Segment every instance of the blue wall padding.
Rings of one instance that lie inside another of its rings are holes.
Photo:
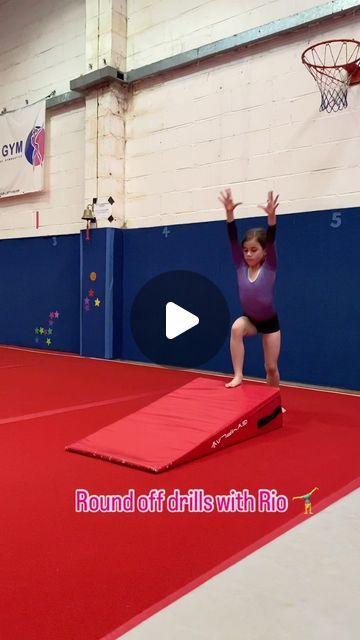
[[[85,232],[81,232],[81,341],[80,354],[86,356],[108,358],[118,357],[120,353],[121,333],[121,323],[119,307],[121,308],[122,288],[121,274],[118,275],[115,291],[117,303],[114,308],[114,268],[115,260],[121,264],[122,260],[121,250],[122,246],[121,232],[110,228],[91,230],[90,237],[87,241]]]
[[[0,245],[0,263],[1,267],[0,290],[1,309],[0,318],[0,342],[6,344],[77,353],[79,352],[79,266],[80,258],[79,235],[1,240]],[[58,311],[59,317],[51,319],[49,315]]]
[[[124,231],[115,228],[114,233],[113,258],[113,353],[112,358],[121,358],[123,350],[122,340],[123,336],[123,260],[123,247]]]
[[[360,310],[358,248],[360,225],[360,208],[336,211],[318,212],[280,217],[278,242],[280,261],[278,281],[278,306],[283,326],[283,339],[281,363],[281,372],[284,379],[327,386],[354,389],[360,389]]]
[[[276,297],[282,330],[282,347],[280,365],[282,379],[302,383],[353,389],[360,388],[360,314],[358,248],[360,225],[360,208],[279,216],[277,240],[279,263]],[[237,291],[235,272],[230,255],[225,222],[206,223],[170,226],[167,238],[162,227],[128,230],[124,234],[124,265],[117,264],[117,272],[123,267],[123,339],[122,358],[132,360],[147,361],[133,340],[130,324],[131,306],[136,295],[147,280],[163,272],[181,269],[196,271],[213,281],[222,291],[228,303],[232,320],[241,315]],[[246,340],[245,373],[250,376],[265,377],[260,337]],[[230,348],[226,343],[222,350],[203,366],[204,369],[231,372]],[[238,220],[239,237],[250,227],[267,225],[264,218]]]
[[[131,307],[136,295],[143,285],[154,276],[167,271],[182,270],[193,271],[208,278],[220,289],[228,301],[231,317],[236,317],[238,302],[236,283],[227,244],[223,222],[168,226],[169,233],[166,238],[162,227],[129,230],[124,233],[124,303],[123,359],[146,361],[133,339],[131,331],[130,320]],[[230,363],[227,346],[204,366],[207,370],[230,371]],[[154,313],[158,312],[154,306]],[[176,303],[176,290],[174,299]]]
[[[72,352],[95,357],[119,358],[146,362],[146,358],[138,348],[131,333],[130,320],[132,303],[140,289],[153,277],[168,271],[186,270],[196,272],[206,277],[219,287],[227,301],[232,322],[242,313],[238,297],[235,270],[231,259],[225,221],[170,226],[167,234],[162,227],[124,230],[110,228],[93,230],[89,241],[85,241],[85,233],[67,236],[5,240],[0,241],[1,280],[0,343]],[[283,380],[325,386],[353,389],[360,389],[360,310],[358,246],[360,234],[360,208],[278,216],[277,246],[279,262],[276,298],[282,331],[282,347],[280,359],[280,372]],[[261,337],[246,339],[245,373],[249,376],[264,377]],[[203,369],[230,373],[232,369],[229,351],[230,323],[226,343],[214,357],[203,365]],[[266,218],[247,219],[237,221],[239,237],[250,227],[266,225]],[[49,324],[49,313],[59,311],[59,317]],[[96,281],[90,279],[90,272],[96,272]],[[41,328],[52,333],[36,333]],[[95,299],[101,300],[97,308],[94,303]],[[160,313],[154,304],[154,313]]]

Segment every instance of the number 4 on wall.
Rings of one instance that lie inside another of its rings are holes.
[[[330,224],[330,226],[334,228],[339,228],[337,227],[341,226],[342,221],[341,216],[342,215],[341,212],[333,212],[332,215],[332,220]]]

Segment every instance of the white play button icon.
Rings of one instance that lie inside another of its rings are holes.
[[[199,324],[199,317],[191,313],[182,307],[172,302],[168,302],[166,305],[166,338],[171,340],[184,333]]]
[[[147,281],[137,293],[131,307],[130,324],[134,345],[129,339],[129,349],[126,353],[131,354],[133,360],[142,360],[141,353],[149,361],[157,364],[190,369],[197,369],[209,362],[210,371],[216,368],[212,359],[220,350],[228,338],[230,322],[230,316],[226,301],[220,289],[204,276],[194,272],[178,270],[161,273]]]

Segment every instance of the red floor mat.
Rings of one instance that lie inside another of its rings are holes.
[[[356,486],[359,469],[359,397],[284,387],[281,392],[286,411],[283,428],[156,476],[82,456],[69,455],[64,449],[67,444],[128,414],[194,378],[195,374],[24,351],[1,349],[0,382],[3,395],[0,418],[0,473],[2,492],[2,524],[0,536],[0,625],[2,637],[14,640],[95,640],[115,638],[158,608],[304,519],[302,503],[291,501],[285,513],[193,513],[186,510],[182,513],[75,513],[75,490],[81,488],[98,495],[125,494],[132,488],[137,496],[162,487],[168,496],[178,488],[183,496],[196,487],[211,496],[247,489],[255,496],[260,488],[273,489],[289,498],[319,486],[313,501],[314,513]],[[59,412],[50,416],[51,407]],[[112,403],[98,405],[106,399]],[[21,412],[28,418],[21,421]]]

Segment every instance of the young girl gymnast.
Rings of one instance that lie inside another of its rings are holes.
[[[280,351],[281,334],[278,317],[274,306],[273,295],[277,265],[275,245],[276,215],[279,196],[274,197],[273,192],[269,191],[266,206],[258,205],[266,212],[268,219],[268,229],[256,228],[248,230],[243,239],[240,246],[238,242],[236,224],[234,220],[234,210],[240,203],[234,203],[231,190],[227,188],[219,197],[226,211],[228,233],[230,241],[232,255],[236,268],[239,293],[244,315],[237,319],[232,326],[230,344],[230,348],[234,372],[234,378],[224,386],[231,388],[241,384],[243,376],[244,348],[243,338],[261,333],[262,339],[267,383],[273,386],[279,386],[279,373],[277,364]]]

